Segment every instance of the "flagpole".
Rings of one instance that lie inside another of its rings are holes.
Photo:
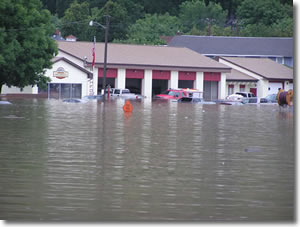
[[[93,26],[95,24],[102,27],[104,30],[105,28],[105,42],[104,59],[104,64],[103,77],[103,81],[102,86],[104,98],[103,101],[105,101],[105,95],[106,91],[105,90],[106,80],[107,62],[107,45],[108,41],[109,25],[109,17],[110,17],[108,13],[109,13],[109,5],[107,5],[106,12],[107,12],[106,19],[106,26],[103,26],[103,25],[93,21],[92,19],[89,23],[90,26]],[[95,42],[95,38],[94,36],[94,40]]]
[[[96,49],[95,51],[96,43],[96,36],[94,36],[93,50],[93,54],[92,52],[93,56],[92,65],[94,71],[95,59],[95,53]]]

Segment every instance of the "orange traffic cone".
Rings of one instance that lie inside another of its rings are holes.
[[[132,112],[133,108],[129,100],[126,100],[125,105],[123,107],[124,112]]]

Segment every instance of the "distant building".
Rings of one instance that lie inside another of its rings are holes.
[[[70,35],[66,37],[66,41],[76,42],[77,40],[77,38],[75,37],[76,36]]]
[[[61,35],[61,33],[57,28],[55,32],[52,36],[52,39],[59,41],[64,41],[65,40]]]
[[[272,60],[281,64],[284,64],[290,67],[293,67],[293,38],[288,37],[284,38],[278,37],[235,37],[213,36],[202,36],[182,35],[178,35],[173,37],[169,42],[168,40],[168,46],[186,47],[206,56],[213,58],[220,57],[236,57],[259,58],[268,58]]]
[[[227,90],[226,94],[229,95],[241,91],[251,92],[260,98],[267,96],[268,94],[272,94],[277,93],[279,89],[284,89],[286,90],[293,89],[293,69],[284,65],[275,62],[267,58],[250,58],[228,57],[220,57],[219,62],[228,66],[232,68],[231,73],[228,73],[226,77],[226,84]]]

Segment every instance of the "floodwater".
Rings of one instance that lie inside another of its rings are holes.
[[[59,100],[17,99],[11,101],[14,105],[0,105],[0,219],[19,221],[161,221],[193,221],[214,222],[219,221],[266,222],[295,222],[295,172],[294,127],[293,111],[273,105],[245,105],[241,106],[209,105],[169,102],[154,102],[148,101],[132,102],[133,110],[132,114],[124,114],[122,108],[124,100],[102,102],[92,101],[85,103],[65,103]]]

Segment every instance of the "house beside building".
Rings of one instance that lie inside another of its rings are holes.
[[[204,36],[182,35],[176,35],[168,42],[168,46],[186,47],[197,52],[201,54],[212,58],[221,57],[235,57],[258,58],[268,58],[274,61],[288,66],[293,67],[293,37],[235,37],[213,36]]]
[[[271,94],[277,93],[279,89],[290,90],[288,89],[293,89],[293,69],[284,65],[275,62],[267,58],[249,58],[227,57],[220,57],[219,62],[224,64],[232,68],[232,72],[227,74],[226,83],[227,91],[226,95],[229,95],[239,91],[245,91],[254,93],[258,98],[261,98]]]

